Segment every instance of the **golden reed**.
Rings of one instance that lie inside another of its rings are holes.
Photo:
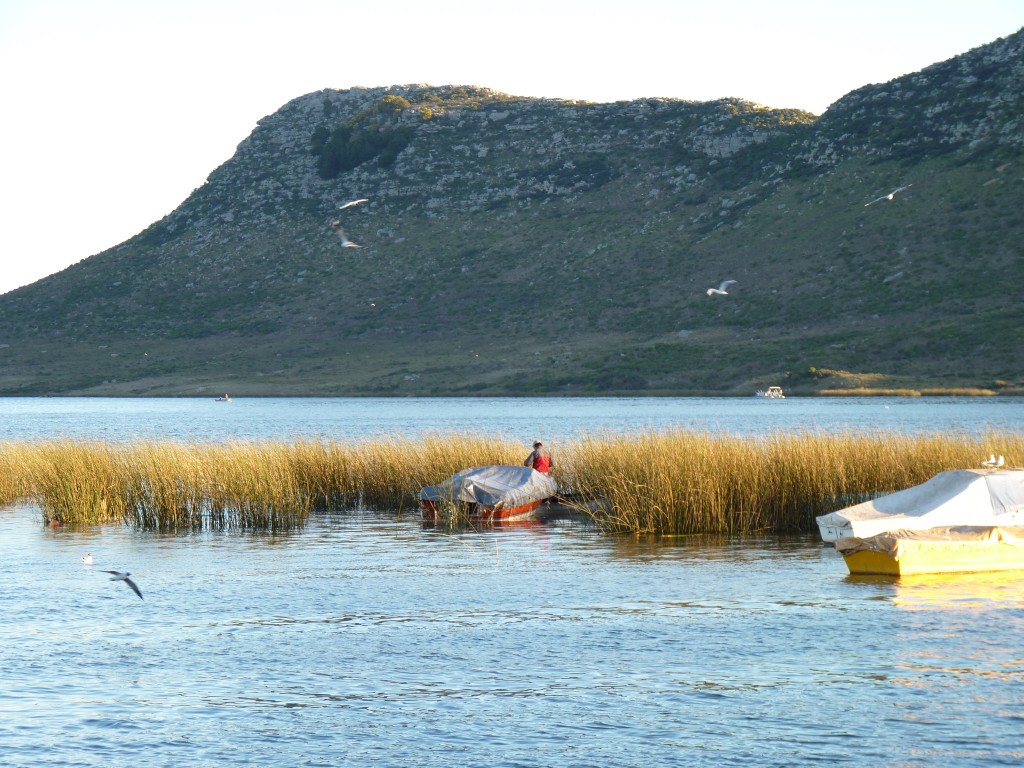
[[[518,443],[478,435],[448,436],[427,434],[417,439],[386,438],[347,443],[320,439],[218,443],[58,441],[0,443],[0,504],[24,500],[39,506],[46,524],[66,525],[120,522],[143,529],[171,531],[214,529],[276,530],[300,527],[312,512],[330,510],[415,510],[419,488],[442,481],[462,468],[492,464],[520,464],[528,450]],[[556,447],[554,476],[564,491],[606,501],[591,516],[605,530],[670,534],[812,531],[815,516],[875,495],[913,486],[946,469],[977,467],[989,453],[1003,454],[1009,466],[1024,459],[1024,436],[993,431],[982,436],[867,434],[822,435],[806,432],[750,438],[671,430],[630,435],[609,434],[579,439]]]

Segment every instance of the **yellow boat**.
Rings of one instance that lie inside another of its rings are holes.
[[[835,547],[843,556],[850,573],[856,575],[883,575],[902,576],[915,574],[998,571],[1024,569],[1024,527],[976,526],[952,526],[920,530],[895,530],[865,538],[845,537],[835,541]]]
[[[815,518],[824,542],[834,542],[843,537],[865,538],[892,531],[925,530],[951,526],[971,526],[1000,527],[1024,526],[1024,469],[1015,468],[965,469],[940,472],[924,483]]]

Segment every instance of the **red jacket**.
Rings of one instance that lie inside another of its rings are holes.
[[[536,471],[544,473],[549,473],[552,466],[552,461],[550,455],[546,453],[542,453],[541,449],[535,449],[528,457],[524,465],[531,466]]]

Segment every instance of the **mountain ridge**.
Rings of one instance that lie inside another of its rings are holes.
[[[224,390],[237,394],[744,394],[771,383],[808,393],[869,378],[877,387],[971,387],[1013,392],[1022,386],[1020,303],[993,285],[1020,283],[1024,57],[1020,32],[916,73],[848,93],[820,117],[731,98],[702,102],[655,98],[606,104],[509,96],[486,88],[412,85],[320,91],[295,98],[267,117],[179,208],[124,243],[0,298],[0,394],[194,395]],[[342,249],[330,225],[337,218],[362,249]],[[739,280],[727,297],[708,297],[704,291],[727,277]],[[909,182],[909,187],[874,207],[864,204]],[[369,202],[341,212],[337,203],[357,197]]]

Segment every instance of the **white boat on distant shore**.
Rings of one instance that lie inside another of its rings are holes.
[[[779,386],[771,386],[764,390],[759,390],[753,394],[757,397],[773,399],[784,399],[785,396],[781,387]]]

